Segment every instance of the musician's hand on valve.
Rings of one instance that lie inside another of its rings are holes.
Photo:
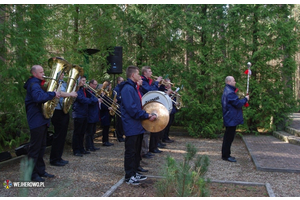
[[[162,78],[163,77],[159,76],[156,81],[160,82],[162,79]]]
[[[101,98],[98,98],[98,102],[100,103],[104,103],[103,102]]]

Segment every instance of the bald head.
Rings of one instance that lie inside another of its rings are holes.
[[[232,76],[227,76],[225,79],[225,83],[227,84],[235,87],[236,82],[235,81],[234,77]]]
[[[33,65],[30,71],[30,72],[33,76],[41,80],[44,80],[43,75],[44,77],[44,71],[42,66],[38,65]]]

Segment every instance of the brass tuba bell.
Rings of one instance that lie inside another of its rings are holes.
[[[83,76],[84,72],[83,68],[77,65],[73,65],[69,71],[69,74],[67,83],[67,87],[66,92],[70,93],[71,92],[76,90],[77,85],[77,81],[79,77]],[[63,103],[63,111],[66,115],[68,113],[72,105],[75,100],[75,98],[73,97],[65,97]]]
[[[48,64],[51,69],[51,75],[48,77],[50,80],[47,87],[47,92],[51,92],[60,90],[59,83],[60,76],[62,73],[66,73],[71,69],[72,65],[62,58],[58,57],[53,57],[48,60]],[[59,101],[59,98],[53,98],[53,99],[46,102],[42,104],[42,109],[44,117],[47,119],[51,118],[53,115],[55,108],[57,105]]]

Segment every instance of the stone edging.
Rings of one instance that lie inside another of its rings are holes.
[[[216,180],[212,180],[209,182],[216,183],[233,184],[241,185],[258,186],[265,186],[266,189],[268,193],[269,197],[276,197],[272,189],[270,184],[268,182],[264,184],[265,183],[250,182],[234,181],[226,181]]]
[[[0,162],[0,169],[3,167],[7,166],[6,165],[15,163],[20,162],[22,158],[26,157],[28,155],[19,155],[21,156],[16,156],[10,159]],[[45,150],[45,153],[50,153],[51,149],[51,146],[47,146]]]
[[[228,181],[214,180],[210,180],[211,183],[215,183],[232,184],[244,185],[255,186],[265,186],[266,189],[268,193],[269,197],[276,197],[272,189],[270,184],[268,183],[261,183],[251,182],[233,181]],[[119,181],[108,190],[102,197],[108,197],[113,194],[116,189],[124,182],[125,178],[126,177],[122,177]],[[165,177],[159,176],[146,175],[148,176],[146,177],[153,178],[163,178]]]

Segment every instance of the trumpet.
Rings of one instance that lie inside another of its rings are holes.
[[[173,83],[165,81],[163,78],[159,83],[159,84],[166,85],[170,84],[171,86],[175,85]],[[152,78],[157,79],[158,77],[159,76],[155,76],[151,75]]]
[[[88,89],[87,90],[89,93],[97,98],[100,98],[103,102],[104,105],[108,107],[112,107],[112,113],[114,113],[118,115],[120,118],[121,116],[121,112],[118,108],[120,107],[119,104],[115,103],[112,99],[107,96],[106,95],[106,99],[105,97],[100,95],[99,92],[102,92],[100,91],[102,90],[98,91],[94,89],[90,86],[88,84],[84,84],[84,87]]]

